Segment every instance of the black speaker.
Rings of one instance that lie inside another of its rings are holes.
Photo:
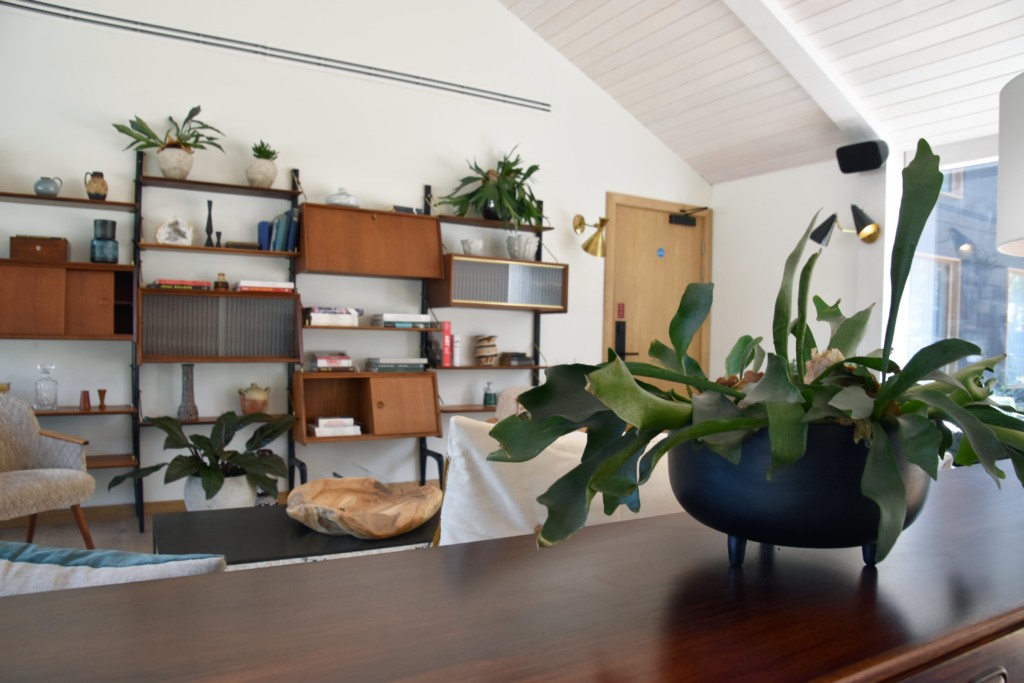
[[[885,163],[889,152],[887,144],[881,140],[874,140],[841,147],[836,150],[836,157],[842,173],[853,173],[878,169]]]

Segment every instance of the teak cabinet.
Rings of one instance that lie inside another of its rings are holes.
[[[566,312],[567,305],[568,265],[559,263],[518,261],[498,258],[449,254],[445,256],[444,279],[427,283],[427,300],[430,307],[461,307],[517,309],[541,312]]]
[[[394,373],[333,372],[296,372],[293,376],[293,393],[297,420],[292,431],[295,441],[304,444],[385,438],[440,436],[441,430],[437,399],[436,375],[432,372]],[[318,417],[352,416],[362,427],[362,435],[342,437],[315,437],[307,434],[307,424],[315,422]]]
[[[131,266],[81,263],[37,263],[3,260],[0,265],[0,335],[7,337],[87,339],[132,339],[133,323],[132,308],[133,270]]]
[[[440,226],[437,217],[306,203],[303,207],[300,247],[296,268],[299,273],[339,274],[420,279],[442,278]]]

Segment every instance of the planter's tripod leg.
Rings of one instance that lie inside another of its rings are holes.
[[[728,549],[730,566],[738,567],[742,565],[744,560],[747,540],[733,535],[728,535]]]
[[[877,543],[869,543],[862,546],[862,556],[865,565],[872,567],[876,565]]]

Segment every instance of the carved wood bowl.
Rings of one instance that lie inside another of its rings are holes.
[[[441,505],[442,492],[435,481],[422,486],[415,482],[383,483],[371,478],[330,478],[314,480],[293,489],[288,496],[287,515],[317,532],[333,535],[347,534],[363,539],[382,539],[400,535],[416,529],[436,514]]]

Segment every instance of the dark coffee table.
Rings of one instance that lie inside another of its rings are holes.
[[[439,519],[437,515],[419,528],[402,535],[383,540],[364,540],[349,536],[331,536],[314,531],[287,516],[284,505],[262,507],[173,513],[154,516],[152,525],[154,552],[169,554],[206,553],[224,555],[228,565],[294,560],[329,555],[370,552],[431,544]]]

